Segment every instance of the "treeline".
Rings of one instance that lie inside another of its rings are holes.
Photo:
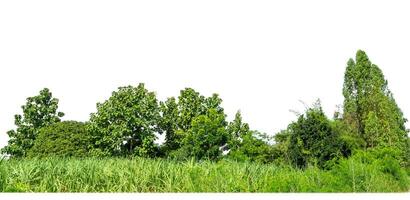
[[[301,168],[313,165],[323,168],[331,168],[342,158],[346,158],[357,152],[375,152],[376,157],[384,158],[388,156],[404,167],[409,167],[410,149],[410,142],[405,125],[406,121],[391,92],[380,68],[372,63],[364,52],[359,50],[355,58],[348,61],[344,79],[343,94],[345,98],[342,111],[336,112],[331,120],[324,114],[319,101],[309,108],[284,130],[272,136],[250,129],[248,124],[242,121],[241,112],[237,112],[233,121],[227,121],[222,105],[222,99],[216,94],[206,97],[191,88],[182,89],[178,97],[171,97],[164,101],[158,101],[154,92],[147,90],[144,85],[120,87],[104,103],[97,103],[97,112],[92,114],[88,122],[60,121],[64,114],[58,111],[58,101],[48,89],[41,90],[39,95],[27,98],[27,103],[22,106],[23,115],[15,115],[15,124],[17,128],[8,132],[9,139],[8,144],[0,151],[12,158],[57,156],[66,157],[123,157],[134,156],[155,158],[160,157],[181,160],[193,158],[211,160],[229,159],[240,161],[286,164]],[[165,143],[156,144],[156,133],[165,135]]]

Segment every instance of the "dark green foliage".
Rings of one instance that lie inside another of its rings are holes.
[[[209,109],[206,115],[200,115],[194,118],[191,125],[190,129],[184,134],[185,136],[181,143],[183,144],[182,148],[185,153],[187,153],[186,157],[193,157],[197,159],[204,159],[215,160],[219,159],[222,155],[222,151],[221,147],[225,145],[228,141],[228,137],[226,129],[226,124],[225,115],[220,113],[215,109]]]
[[[88,147],[91,143],[90,139],[91,139],[86,127],[85,123],[73,121],[64,121],[62,122],[58,122],[48,126],[41,128],[36,139],[33,147],[28,151],[28,156],[33,157],[47,157],[51,156],[66,157],[83,157],[88,155]]]
[[[130,86],[124,87],[120,87],[117,91],[113,92],[111,97],[102,104],[97,104],[97,113],[92,113],[88,129],[92,135],[91,154],[98,156],[116,156],[135,155],[149,157],[155,156],[158,148],[154,142],[156,138],[154,133],[158,130],[157,122],[160,117],[158,103],[155,94],[144,88],[144,84],[140,83],[137,87]]]
[[[312,108],[309,108],[304,115],[299,116],[297,121],[289,125],[289,138],[288,155],[292,164],[298,167],[305,167],[309,164],[316,164],[320,167],[325,167],[328,161],[336,159],[340,156],[340,142],[337,133],[332,128],[330,120],[325,115],[319,103]]]
[[[405,142],[407,137],[407,133],[404,125],[406,121],[399,107],[398,107],[385,79],[382,72],[379,67],[371,63],[365,52],[359,50],[356,55],[356,61],[350,59],[347,64],[343,92],[345,98],[344,103],[344,108],[343,119],[352,129],[356,135],[364,140],[366,148],[372,148],[378,146],[386,147],[397,146],[404,151],[405,147]]]
[[[227,130],[230,138],[228,142],[229,153],[228,153],[227,157],[234,160],[239,161],[253,161],[265,163],[271,162],[273,155],[272,156],[273,151],[272,146],[268,144],[269,138],[264,134],[258,133],[260,132],[250,130],[248,124],[242,122],[242,118],[240,112],[237,112],[233,121],[228,124]]]
[[[8,145],[4,147],[1,151],[3,153],[8,154],[12,157],[25,157],[29,149],[33,146],[38,133],[41,128],[60,121],[60,117],[64,117],[64,113],[60,112],[57,112],[58,106],[58,99],[52,97],[52,93],[47,88],[43,88],[37,96],[27,98],[26,104],[22,106],[23,115],[15,115],[15,124],[17,127],[17,129],[8,131],[7,133],[9,137]]]

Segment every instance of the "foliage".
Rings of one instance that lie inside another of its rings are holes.
[[[185,155],[184,149],[180,149],[183,145],[183,141],[191,127],[194,119],[202,115],[207,115],[208,110],[215,109],[217,113],[224,114],[224,110],[221,106],[222,101],[217,94],[207,97],[200,95],[200,93],[191,88],[186,88],[181,90],[177,101],[174,97],[169,98],[164,102],[160,102],[160,107],[162,116],[159,122],[160,131],[165,133],[165,143],[163,149],[167,155],[174,155],[178,154]]]
[[[367,151],[359,150],[353,156],[348,159],[341,159],[339,164],[335,166],[332,172],[335,176],[340,177],[341,187],[343,187],[342,184],[353,192],[362,191],[373,191],[371,188],[376,186],[377,190],[383,190],[383,187],[389,187],[386,183],[388,181],[380,181],[381,177],[387,179],[395,183],[399,188],[408,188],[407,191],[409,190],[409,178],[404,169],[400,167],[399,161],[401,152],[396,148],[378,147]]]
[[[157,122],[160,115],[157,100],[155,94],[145,89],[144,84],[140,83],[137,87],[130,86],[124,87],[120,87],[117,91],[113,92],[111,97],[102,104],[97,103],[97,112],[92,114],[88,128],[90,132],[92,141],[91,146],[91,154],[99,156],[115,156],[136,155],[148,157],[154,157],[159,148],[154,144],[156,137],[154,133],[158,130]]]
[[[289,156],[290,150],[289,152],[290,140],[290,136],[291,132],[288,128],[277,133],[273,136],[275,142],[272,147],[272,155],[275,164],[284,165],[282,164],[290,165],[291,163],[291,157]]]
[[[357,137],[357,135],[352,131],[350,126],[344,122],[342,118],[338,118],[331,122],[332,129],[339,137],[340,152],[342,156],[346,158],[350,156],[356,151],[363,148],[365,146],[365,142],[363,138]]]
[[[207,161],[199,162],[188,161],[184,162],[178,162],[170,160],[137,158],[130,159],[120,158],[86,158],[82,159],[68,158],[58,158],[11,160],[0,162],[0,169],[3,185],[0,191],[9,192],[408,192],[410,188],[407,175],[402,173],[403,169],[384,169],[388,162],[377,160],[368,162],[356,156],[348,159],[342,159],[341,164],[329,171],[321,170],[315,167],[310,167],[303,170],[297,169],[287,166],[279,166],[272,164],[264,164],[244,162],[232,162],[223,160],[219,162],[211,162]]]
[[[346,68],[343,92],[345,98],[344,103],[344,109],[343,118],[352,129],[356,135],[364,140],[367,148],[372,148],[378,146],[386,147],[397,146],[404,152],[406,145],[407,133],[404,125],[406,121],[401,110],[397,105],[390,90],[382,72],[378,66],[372,64],[364,51],[359,50],[356,55],[356,62],[352,59],[349,60]]]
[[[248,124],[242,122],[242,118],[240,112],[238,111],[235,116],[235,119],[228,124],[227,131],[229,135],[229,139],[228,144],[229,152],[227,156],[230,160],[231,159],[238,161],[254,161],[258,162],[267,163],[272,161],[272,148],[265,139],[267,138],[266,135],[259,133],[260,132],[250,130]]]
[[[175,98],[171,97],[172,98],[168,98],[165,102],[160,102],[161,117],[159,121],[159,127],[161,127],[161,132],[165,132],[165,141],[163,145],[163,151],[166,152],[170,152],[168,151],[174,150],[180,147],[180,139],[176,133],[178,129],[178,123],[175,121],[179,118],[178,105]]]
[[[68,157],[72,156],[77,157],[83,157],[88,155],[88,147],[90,143],[90,136],[86,128],[85,123],[73,121],[65,121],[61,122],[58,122],[48,126],[41,128],[36,139],[33,147],[28,151],[28,156],[33,157],[46,157],[53,156]]]
[[[307,167],[308,164],[316,164],[320,167],[325,167],[328,161],[336,159],[341,156],[340,149],[340,143],[338,135],[332,128],[331,123],[323,112],[319,102],[312,108],[309,108],[304,115],[299,116],[297,121],[289,125],[289,138],[288,155],[292,164],[298,167]]]
[[[184,151],[188,153],[186,156],[189,157],[193,157],[197,159],[206,159],[215,160],[219,159],[222,155],[222,151],[221,147],[227,143],[228,137],[226,130],[226,124],[225,115],[220,113],[214,109],[209,109],[206,115],[200,115],[193,119],[190,129],[185,133],[185,136],[182,142]]]
[[[23,115],[15,115],[15,124],[17,127],[17,129],[8,131],[7,133],[9,137],[8,145],[4,147],[0,152],[8,154],[12,157],[23,157],[27,155],[28,150],[32,147],[40,129],[51,124],[61,121],[60,118],[64,116],[64,113],[60,112],[57,112],[58,106],[58,99],[52,97],[52,93],[46,88],[42,89],[38,95],[33,97],[28,97],[26,104],[21,107],[23,111]]]

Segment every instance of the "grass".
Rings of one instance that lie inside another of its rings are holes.
[[[304,171],[287,166],[278,166],[271,164],[241,163],[226,161],[221,161],[217,163],[207,162],[196,162],[192,161],[180,162],[169,160],[136,158],[132,159],[118,158],[111,158],[99,159],[95,158],[77,159],[48,158],[48,159],[3,160],[0,164],[0,191],[7,192],[404,192],[409,191],[409,176],[402,168],[395,172],[383,170],[382,166],[376,163],[372,164],[361,163],[351,159],[343,161],[332,170],[325,171],[311,166]]]

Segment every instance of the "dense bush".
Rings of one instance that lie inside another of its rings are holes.
[[[386,188],[390,187],[390,184],[394,184],[397,187],[409,191],[409,178],[404,169],[400,167],[399,161],[400,151],[396,148],[376,148],[368,151],[359,150],[354,155],[347,159],[341,159],[339,164],[332,169],[332,173],[337,177],[339,177],[338,182],[338,187],[345,188],[342,190],[361,191],[382,191]]]
[[[51,156],[68,157],[83,157],[88,155],[88,147],[91,141],[89,132],[86,129],[85,123],[73,121],[64,121],[62,122],[58,122],[40,129],[38,136],[35,142],[33,147],[29,151],[28,156],[33,157],[47,157]]]
[[[309,108],[304,115],[299,116],[297,121],[289,125],[288,132],[289,130],[289,138],[288,155],[291,162],[294,166],[305,168],[308,164],[316,164],[322,168],[326,167],[328,161],[336,159],[341,156],[340,150],[341,148],[339,135],[332,128],[331,122],[325,115],[321,108],[320,104],[316,104],[313,108]]]

